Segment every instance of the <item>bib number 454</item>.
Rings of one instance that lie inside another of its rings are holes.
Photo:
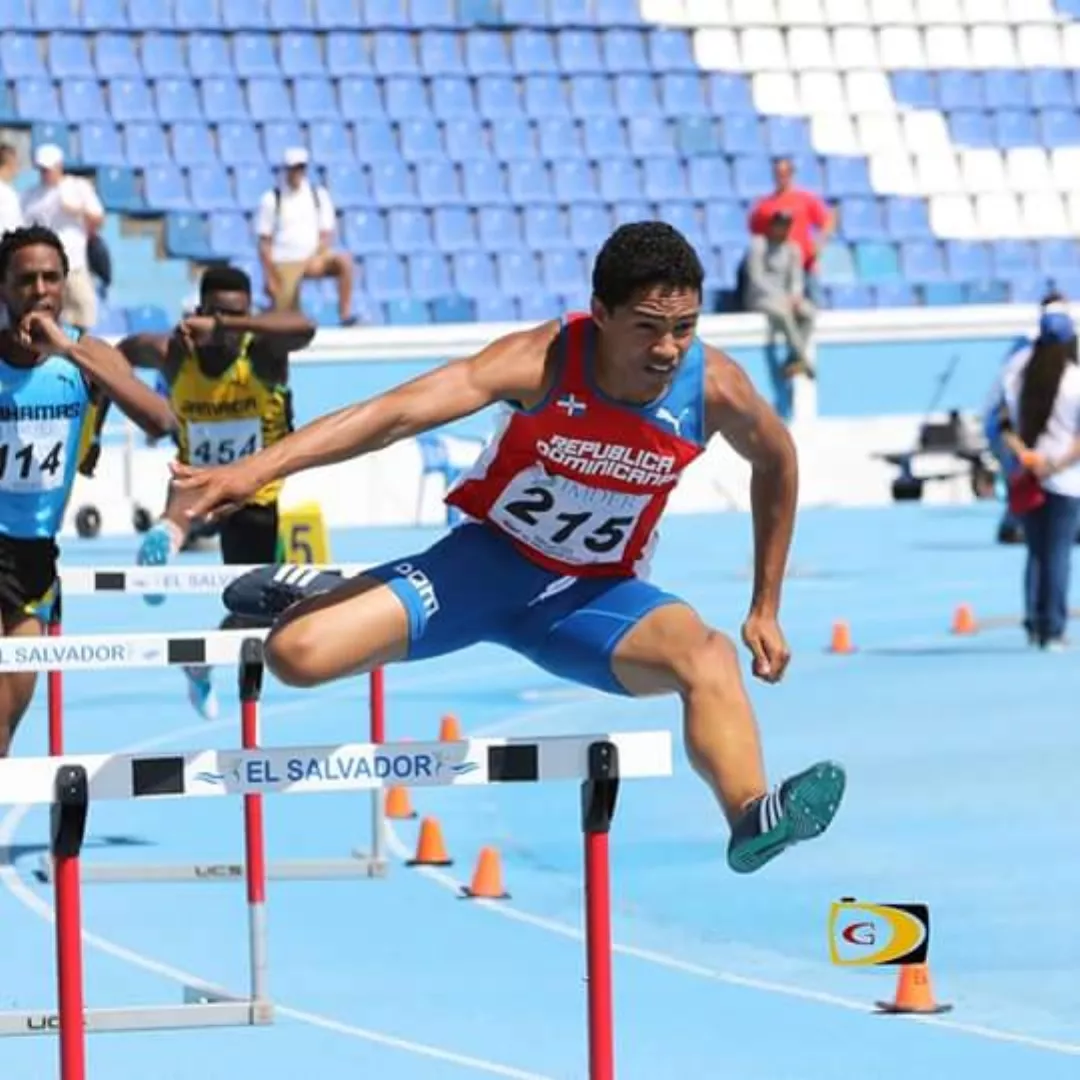
[[[556,498],[548,488],[532,486],[522,490],[521,497],[506,503],[503,508],[505,513],[531,528],[548,527],[547,540],[554,545],[579,544],[593,554],[604,554],[612,552],[625,540],[628,529],[633,526],[636,518],[630,515],[605,517],[591,510],[556,511]]]
[[[199,465],[211,466],[228,464],[240,458],[254,454],[258,448],[258,436],[254,434],[241,444],[237,439],[227,438],[217,440],[205,439],[193,446],[191,453],[192,460]]]

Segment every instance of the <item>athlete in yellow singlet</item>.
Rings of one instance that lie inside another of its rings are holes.
[[[292,430],[291,392],[288,386],[288,355],[309,345],[316,326],[299,312],[251,313],[252,287],[247,273],[231,266],[209,268],[201,278],[198,310],[182,320],[171,335],[134,335],[121,342],[119,348],[135,367],[156,367],[162,377],[161,393],[165,393],[180,424],[176,436],[179,462],[196,466],[215,466],[241,459],[279,441]],[[227,565],[270,564],[277,562],[279,481],[255,491],[246,504],[220,525],[222,561]],[[140,565],[165,565],[185,545],[192,523],[185,513],[188,502],[171,484],[163,516],[146,534],[136,559]],[[215,718],[218,708],[207,666],[185,668],[192,705],[207,719]],[[164,596],[146,596],[148,603],[162,603]]]

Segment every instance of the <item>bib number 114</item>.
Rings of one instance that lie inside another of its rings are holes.
[[[634,516],[615,516],[605,517],[590,510],[556,511],[556,497],[547,487],[532,486],[521,490],[521,497],[505,503],[503,509],[506,514],[531,528],[548,527],[546,538],[551,545],[580,545],[593,554],[604,554],[612,552],[625,540],[628,530],[635,522]]]

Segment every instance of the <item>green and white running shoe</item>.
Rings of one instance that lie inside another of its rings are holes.
[[[791,845],[820,836],[830,825],[838,810],[845,790],[846,778],[843,768],[837,763],[827,761],[818,763],[788,779],[750,805],[734,826],[728,848],[728,864],[736,873],[753,873]]]

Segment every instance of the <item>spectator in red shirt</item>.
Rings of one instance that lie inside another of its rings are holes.
[[[784,213],[791,218],[790,240],[796,244],[802,253],[808,289],[812,296],[816,280],[815,272],[818,254],[835,229],[835,214],[821,198],[813,193],[795,186],[794,180],[795,168],[791,158],[781,157],[774,162],[774,176],[776,187],[774,193],[758,201],[752,208],[749,222],[750,232],[754,235],[765,235],[775,214]]]

